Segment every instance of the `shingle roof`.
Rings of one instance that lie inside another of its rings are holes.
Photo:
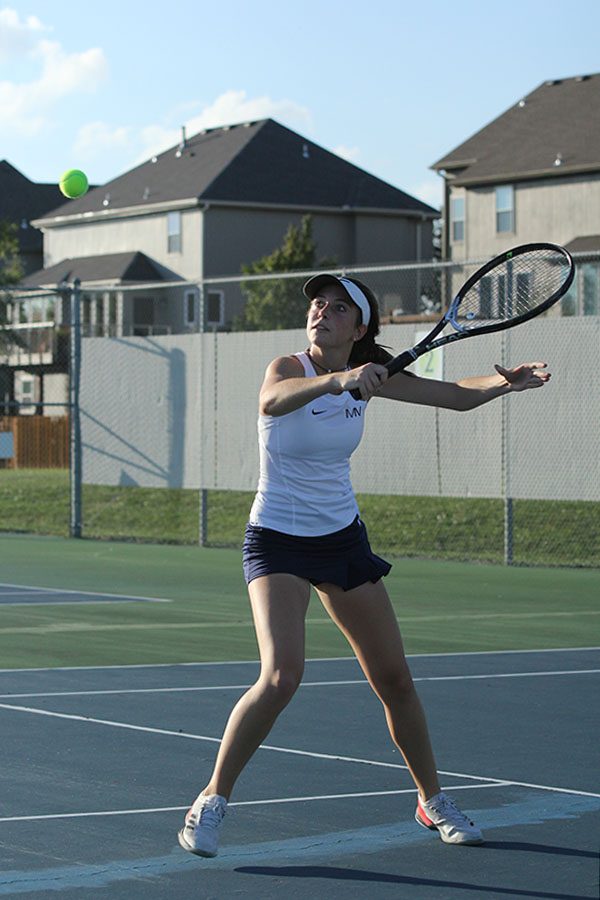
[[[452,182],[457,185],[540,177],[558,177],[579,172],[600,170],[600,73],[545,82],[493,121],[430,167],[435,170],[446,170],[452,177]]]
[[[41,249],[42,237],[40,232],[29,225],[32,219],[37,219],[55,207],[63,199],[57,184],[38,184],[31,181],[6,160],[0,160],[0,218],[16,224],[19,228],[18,235],[21,252]]]
[[[82,283],[96,282],[153,282],[171,280],[150,258],[140,251],[66,259],[57,264],[30,274],[20,283],[25,287],[29,287],[50,285],[55,286],[63,282],[73,282],[77,277]]]
[[[569,252],[579,254],[588,253],[597,254],[600,250],[600,235],[587,235],[585,236],[579,236],[575,238],[566,245],[566,248]]]
[[[66,216],[172,203],[188,200],[250,204],[271,204],[288,206],[338,208],[370,208],[421,213],[432,218],[440,214],[433,208],[321,147],[271,119],[208,130],[189,138],[180,149],[176,146],[75,200],[71,200],[51,212],[53,216]]]

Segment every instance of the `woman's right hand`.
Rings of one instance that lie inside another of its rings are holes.
[[[358,390],[362,400],[367,401],[378,391],[388,378],[388,371],[386,367],[382,365],[374,363],[369,363],[345,372],[335,373],[335,381],[339,387],[339,391],[332,391],[332,393],[341,393],[345,391]]]

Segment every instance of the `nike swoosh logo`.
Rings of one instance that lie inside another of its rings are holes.
[[[312,414],[315,415],[320,415],[326,412],[326,410],[316,410],[312,409]]]

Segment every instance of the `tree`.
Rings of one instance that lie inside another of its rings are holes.
[[[10,293],[5,288],[18,284],[22,277],[23,271],[19,256],[18,236],[16,224],[0,220],[0,348],[6,348],[17,342],[15,334],[7,329],[7,304],[10,299]]]
[[[269,279],[243,282],[242,289],[247,299],[244,311],[234,322],[234,330],[279,330],[303,327],[306,319],[306,302],[296,278]],[[300,226],[290,225],[284,237],[282,245],[256,261],[242,267],[244,274],[253,275],[312,270],[318,266],[336,266],[335,261],[327,258],[315,263],[316,245],[312,233],[312,220],[309,214],[302,218]]]

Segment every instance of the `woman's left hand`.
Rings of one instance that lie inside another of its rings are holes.
[[[538,362],[526,363],[513,368],[505,368],[496,364],[495,369],[506,381],[510,386],[512,391],[521,391],[529,389],[542,387],[550,378],[550,373],[543,371],[546,367],[547,363],[539,361]]]

